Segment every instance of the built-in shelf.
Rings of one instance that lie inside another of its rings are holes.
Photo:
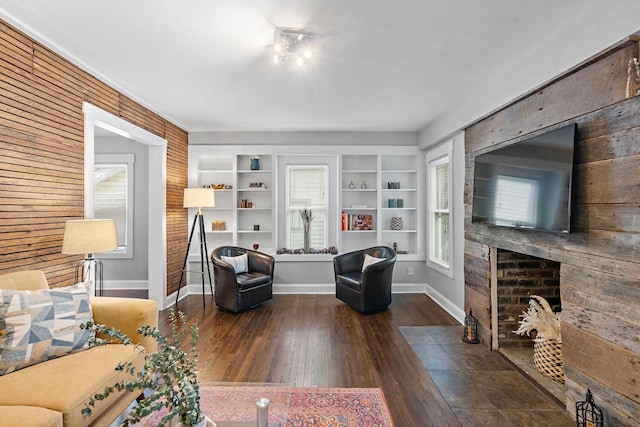
[[[210,185],[223,185],[227,188],[215,189],[216,207],[203,209],[204,223],[211,225],[213,221],[224,221],[226,229],[205,232],[212,238],[207,243],[211,248],[228,245],[233,246],[251,247],[255,242],[266,251],[273,251],[274,241],[275,218],[273,214],[274,198],[273,186],[275,181],[273,175],[274,155],[260,155],[259,170],[250,169],[252,155],[217,155],[215,148],[210,146],[190,147],[189,160],[189,171],[195,170],[189,185],[193,187],[200,187]],[[249,208],[240,208],[243,199],[255,206]],[[265,187],[251,187],[253,183],[260,183]],[[261,230],[253,230],[254,225],[259,225]],[[195,212],[189,212],[192,216]]]
[[[399,258],[412,257],[420,257],[424,250],[418,226],[422,196],[418,194],[422,165],[418,163],[419,155],[411,154],[343,155],[341,177],[341,211],[348,215],[370,215],[372,224],[372,230],[353,230],[345,229],[341,231],[340,248],[342,252],[356,250],[363,247],[380,245],[391,246],[396,243],[399,249],[408,253],[401,254]],[[404,226],[402,230],[390,230],[391,217],[402,217]],[[397,200],[402,199],[403,208],[389,207],[389,199]],[[387,188],[394,183],[399,183],[400,188]],[[367,188],[360,188],[363,180]],[[359,208],[352,205],[361,205],[366,207]],[[348,188],[352,182],[354,188]]]
[[[390,154],[390,150],[369,150],[364,154],[352,150],[348,153],[338,154],[337,198],[338,202],[336,215],[341,220],[341,213],[366,216],[365,224],[371,223],[371,230],[341,230],[340,222],[330,244],[336,244],[340,254],[366,247],[382,245],[392,247],[395,242],[401,252],[398,258],[410,260],[424,259],[424,238],[421,226],[424,205],[423,196],[419,190],[423,185],[424,166],[420,161],[420,150],[416,147],[399,147]],[[257,243],[262,251],[273,253],[280,246],[277,242],[278,220],[284,222],[285,214],[276,202],[276,186],[278,154],[255,153],[260,157],[260,169],[250,170],[252,154],[220,154],[220,150],[214,145],[195,145],[189,147],[189,187],[222,186],[226,188],[215,189],[216,207],[203,209],[204,220],[209,238],[208,245],[212,247],[227,245],[249,247]],[[390,230],[391,217],[403,217],[403,230]],[[225,230],[211,230],[213,221],[225,221]],[[389,199],[402,199],[403,208],[389,207]],[[388,183],[399,182],[400,188],[388,188]],[[292,255],[291,260],[306,260],[307,256],[303,257]],[[254,206],[243,208],[244,202]],[[190,210],[189,214],[192,218],[196,210]],[[192,252],[197,252],[197,245],[193,245]],[[252,230],[257,224],[261,230]],[[314,254],[313,260],[322,259]],[[264,185],[264,187],[254,187],[250,185]]]

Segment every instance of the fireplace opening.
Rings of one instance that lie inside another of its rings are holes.
[[[502,249],[497,249],[496,272],[497,332],[494,336],[498,341],[497,349],[508,359],[533,380],[561,401],[565,402],[564,385],[542,374],[535,366],[533,361],[534,345],[533,336],[521,336],[515,333],[519,326],[520,315],[527,310],[532,294],[545,298],[555,312],[561,312],[560,279],[560,262],[553,261]]]

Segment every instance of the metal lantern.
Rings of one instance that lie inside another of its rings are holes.
[[[477,319],[473,316],[471,308],[469,314],[465,317],[464,324],[464,328],[462,340],[467,343],[476,344],[480,342],[478,335],[477,328]]]
[[[576,402],[576,419],[578,427],[603,427],[603,412],[594,402],[590,389],[587,389],[586,397],[585,401]]]

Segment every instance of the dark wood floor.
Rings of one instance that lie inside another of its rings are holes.
[[[236,315],[219,311],[209,296],[203,310],[201,296],[190,296],[180,302],[179,309],[185,313],[190,321],[198,320],[200,337],[199,346],[199,379],[203,382],[256,382],[285,383],[295,386],[346,387],[381,387],[396,427],[453,426],[461,425],[418,358],[396,326],[459,325],[455,320],[424,294],[399,294],[393,296],[393,303],[385,312],[369,315],[363,315],[351,309],[332,295],[275,295],[272,300],[255,309]],[[168,310],[160,314],[160,329],[167,331]]]

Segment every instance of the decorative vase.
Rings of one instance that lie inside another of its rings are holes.
[[[391,230],[402,230],[403,228],[403,218],[401,217],[392,217],[390,222],[390,226]]]
[[[260,170],[259,157],[253,157],[252,159],[251,157],[250,169],[253,170]]]
[[[354,189],[355,187],[355,183],[354,185],[353,181],[350,181],[349,185],[348,183],[348,188],[350,189]]]
[[[363,181],[361,185],[361,189],[367,189],[367,185],[365,181]]]
[[[310,241],[310,234],[309,229],[310,231],[310,224],[305,222],[304,227],[304,253],[307,254],[309,253]]]

